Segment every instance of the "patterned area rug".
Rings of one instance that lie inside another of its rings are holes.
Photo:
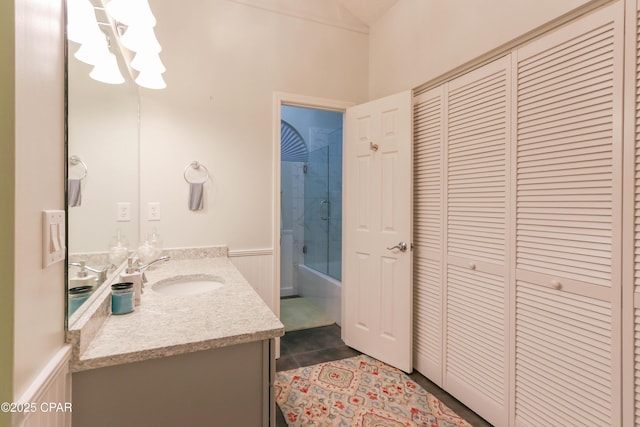
[[[276,373],[275,390],[277,403],[281,409],[289,426],[374,427],[434,427],[471,426],[435,397],[427,392],[402,372],[365,355]]]

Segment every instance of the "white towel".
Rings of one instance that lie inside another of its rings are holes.
[[[192,211],[203,210],[203,182],[197,183],[190,183],[189,205],[189,209]]]
[[[68,207],[77,207],[81,205],[82,198],[81,195],[81,185],[82,179],[68,179]]]

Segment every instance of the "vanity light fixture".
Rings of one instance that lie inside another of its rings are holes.
[[[121,84],[126,81],[120,72],[115,54],[109,51],[107,55],[103,56],[98,63],[95,64],[93,69],[89,74],[92,79],[105,83],[112,84]]]
[[[131,63],[131,68],[139,72],[135,82],[140,86],[152,89],[162,89],[167,87],[162,75],[166,70],[159,56],[162,49],[155,35],[154,28],[156,24],[156,19],[153,14],[147,0],[111,0],[104,6],[108,14],[117,22],[116,26],[120,37],[120,43],[126,48],[134,52],[135,56]]]
[[[105,35],[100,31],[96,31],[97,34],[88,37],[81,45],[79,49],[75,52],[74,57],[83,62],[92,65],[96,65],[103,58],[109,54],[108,44]]]
[[[129,26],[125,33],[121,36],[120,40],[123,46],[134,52],[155,53],[159,53],[161,50],[161,46],[156,37],[152,27],[147,27],[137,26]]]
[[[83,44],[94,35],[98,25],[93,7],[89,0],[67,0],[68,7],[67,8],[68,14],[67,39],[80,44]]]
[[[68,0],[68,16],[67,39],[81,44],[80,48],[75,52],[74,57],[81,61],[94,66],[89,75],[95,80],[110,84],[121,84],[125,81],[119,69],[116,57],[109,49],[110,46],[108,36],[100,30],[98,22],[95,15],[95,9],[89,0]]]
[[[161,74],[162,73],[155,73],[151,72],[141,71],[135,81],[138,85],[146,88],[153,89],[162,89],[166,88],[166,84]]]
[[[141,52],[136,54],[130,64],[132,68],[138,71],[146,71],[156,73],[164,73],[166,69],[161,60],[158,53]]]
[[[136,54],[130,65],[132,69],[139,72],[135,82],[140,86],[153,89],[162,89],[167,87],[162,75],[166,70],[159,56],[162,49],[155,35],[153,28],[156,24],[156,20],[150,8],[148,0],[111,0],[106,4],[104,9],[114,21],[110,24],[102,24],[115,26],[114,30],[115,36],[119,38],[122,46]],[[89,75],[94,79],[108,84],[119,84],[125,81],[120,72],[117,59],[113,53],[109,51],[110,46],[108,38],[99,28],[100,23],[96,19],[95,8],[90,0],[67,0],[68,21],[67,34],[67,39],[82,45],[74,55],[78,60],[95,66]]]

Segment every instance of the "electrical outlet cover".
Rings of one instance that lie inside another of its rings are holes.
[[[148,205],[148,220],[151,221],[159,221],[160,219],[160,203],[158,202],[149,202]]]

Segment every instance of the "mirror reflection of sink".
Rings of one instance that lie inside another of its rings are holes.
[[[213,291],[219,289],[224,286],[224,280],[221,278],[213,276],[182,276],[160,281],[153,285],[152,288],[155,292],[166,295],[179,296],[188,296],[197,295]]]

